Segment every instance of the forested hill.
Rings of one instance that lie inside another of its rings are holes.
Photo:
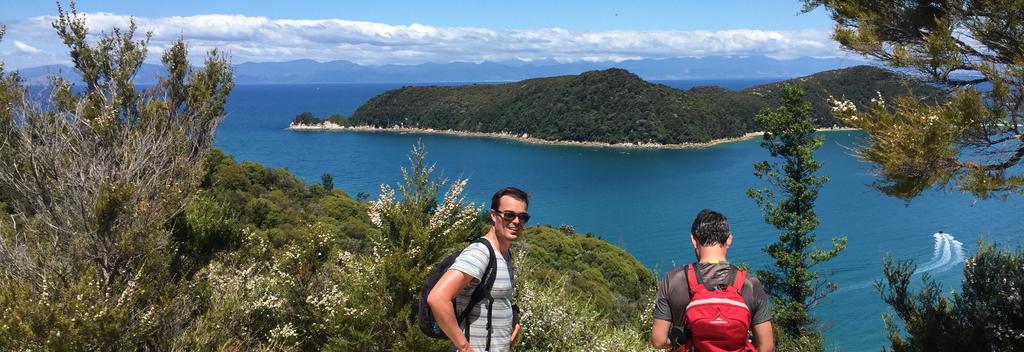
[[[405,87],[389,91],[373,98],[356,110],[347,124],[386,127],[424,128],[476,132],[510,133],[548,140],[624,143],[650,142],[672,144],[709,141],[714,139],[736,137],[760,129],[752,117],[763,108],[777,106],[781,101],[781,83],[792,82],[804,87],[813,106],[812,117],[820,127],[829,127],[840,124],[831,115],[827,100],[828,96],[847,97],[860,107],[866,106],[879,92],[886,97],[911,91],[918,95],[934,95],[938,92],[921,82],[908,82],[906,78],[893,72],[869,66],[821,72],[814,75],[737,91],[711,86],[680,90],[646,81],[623,69],[591,71],[576,75],[531,79],[507,84],[475,84],[460,86],[435,86]]]

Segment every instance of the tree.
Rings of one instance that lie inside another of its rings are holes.
[[[902,324],[897,324],[892,314],[885,314],[884,319],[892,351],[955,351],[974,350],[997,351],[1018,351],[1024,349],[1024,304],[1021,293],[1024,288],[1024,254],[1019,247],[1012,251],[981,242],[977,253],[965,262],[963,283],[961,293],[954,292],[948,299],[941,286],[925,273],[921,279],[922,285],[919,291],[913,292],[909,287],[916,266],[911,262],[886,258],[884,265],[884,282],[880,280],[875,286],[886,303],[891,306]],[[909,335],[904,338],[900,325]]]
[[[780,343],[807,336],[820,342],[820,334],[813,326],[814,321],[809,312],[822,298],[836,289],[836,285],[820,278],[811,268],[834,257],[845,248],[846,237],[832,239],[832,250],[817,249],[814,244],[816,236],[813,232],[819,222],[813,207],[818,191],[829,178],[815,175],[821,166],[812,155],[823,143],[823,137],[814,135],[815,126],[807,117],[811,104],[804,99],[803,91],[796,86],[786,85],[783,89],[783,103],[776,111],[763,110],[755,116],[755,120],[765,126],[765,131],[761,145],[769,151],[772,157],[780,159],[777,164],[764,161],[754,164],[755,175],[768,181],[773,187],[760,189],[748,188],[748,196],[754,199],[761,208],[767,222],[782,231],[777,242],[767,245],[764,250],[776,261],[771,269],[758,272],[768,294],[773,300],[773,325],[783,332]],[[778,200],[773,189],[786,196]]]
[[[833,100],[833,112],[843,120],[868,132],[867,143],[859,152],[861,157],[876,164],[880,180],[875,184],[883,193],[909,201],[930,187],[956,188],[980,198],[1024,193],[1024,178],[1020,166],[1024,151],[1024,49],[1024,2],[1008,0],[913,1],[805,0],[805,12],[823,5],[837,23],[833,37],[846,49],[876,58],[892,66],[911,69],[951,92],[949,102],[934,105],[911,96],[894,98],[890,106],[881,95],[865,112],[847,101]],[[923,273],[920,291],[914,292],[908,286],[916,268],[910,261],[884,260],[884,278],[875,284],[884,301],[891,306],[902,323],[903,330],[891,314],[884,317],[893,351],[1024,350],[1024,307],[1019,300],[1024,282],[1022,250],[1009,251],[979,240],[979,251],[965,262],[961,292],[947,299],[938,283]]]
[[[321,177],[321,184],[324,189],[328,191],[332,190],[334,188],[333,177],[330,173],[324,173]]]
[[[396,199],[395,189],[383,184],[377,200],[372,202],[368,212],[371,222],[380,230],[369,237],[369,244],[372,248],[372,260],[380,265],[381,281],[389,284],[381,299],[386,299],[387,316],[392,318],[389,325],[382,328],[393,332],[381,338],[380,344],[394,350],[419,350],[443,348],[436,340],[432,341],[415,328],[417,296],[430,271],[437,262],[463,240],[482,233],[474,231],[479,210],[471,203],[464,200],[462,193],[467,183],[465,179],[455,180],[441,198],[441,188],[447,183],[447,179],[435,179],[432,175],[434,167],[426,164],[426,151],[422,141],[413,146],[409,158],[410,166],[402,168],[403,181],[397,188],[401,199]]]
[[[845,49],[877,59],[894,67],[907,69],[948,90],[950,98],[947,102],[930,102],[911,97],[897,97],[889,107],[880,99],[865,111],[858,112],[854,106],[838,102],[834,109],[845,122],[868,133],[867,143],[859,152],[861,157],[876,164],[880,180],[875,184],[882,192],[908,201],[927,189],[934,187],[950,188],[955,187],[981,198],[1024,193],[1024,174],[1019,167],[1024,156],[1024,48],[1024,2],[1011,0],[900,1],[848,0],[803,0],[806,12],[823,6],[837,23],[833,37]]]
[[[140,92],[132,82],[147,53],[148,37],[137,39],[134,20],[127,30],[116,29],[90,43],[86,22],[72,3],[67,13],[58,5],[59,16],[52,25],[69,49],[72,61],[86,86],[74,91],[71,83],[56,76],[52,79],[50,100],[46,105],[29,101],[15,75],[4,77],[0,94],[0,196],[7,207],[0,225],[0,301],[5,309],[0,336],[17,338],[0,340],[5,349],[153,349],[166,345],[190,318],[193,305],[171,266],[175,253],[167,222],[182,210],[201,182],[205,152],[210,148],[215,128],[224,115],[224,102],[234,83],[226,58],[215,50],[209,53],[204,68],[193,71],[186,58],[186,45],[180,39],[165,52],[162,59],[170,74],[154,87]]]
[[[303,125],[313,125],[318,124],[323,121],[316,117],[310,112],[302,112],[298,114],[293,118],[292,124]]]

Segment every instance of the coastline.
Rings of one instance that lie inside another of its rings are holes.
[[[508,133],[474,132],[451,130],[440,130],[425,128],[412,128],[395,126],[391,127],[357,126],[341,126],[328,121],[313,125],[307,125],[292,123],[285,129],[292,131],[352,132],[375,133],[444,135],[462,137],[487,138],[505,140],[528,144],[555,146],[593,147],[602,148],[637,149],[698,149],[707,148],[721,144],[743,141],[752,139],[763,135],[764,131],[750,132],[738,137],[716,139],[707,142],[697,143],[664,144],[658,143],[617,143],[549,140],[532,137],[526,134],[519,135]],[[817,132],[855,131],[859,129],[847,127],[836,127],[832,128],[818,128]]]

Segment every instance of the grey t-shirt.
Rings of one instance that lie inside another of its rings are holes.
[[[510,265],[505,256],[496,251],[497,273],[491,292],[494,302],[491,311],[492,316],[491,351],[509,351],[513,326],[512,298],[514,291],[514,283],[512,279],[514,267]],[[449,270],[458,270],[475,278],[456,298],[456,312],[462,312],[468,304],[473,291],[480,282],[489,261],[489,251],[483,243],[473,243],[461,252]],[[476,351],[484,351],[487,341],[487,308],[488,302],[486,298],[469,311],[470,333],[467,337],[472,348]]]
[[[681,325],[686,307],[690,301],[686,270],[687,264],[673,269],[666,273],[658,286],[653,314],[654,319],[673,321],[673,325]],[[767,297],[761,283],[755,276],[748,272],[747,277],[741,290],[741,294],[751,313],[751,326],[771,320],[771,312]],[[715,264],[705,263],[699,264],[701,274],[704,284],[713,286],[725,283],[729,273],[729,264],[723,261]]]

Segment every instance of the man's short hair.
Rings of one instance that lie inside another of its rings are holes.
[[[703,209],[697,215],[691,227],[691,233],[699,245],[703,246],[716,245],[724,245],[731,233],[728,221],[725,216],[718,212],[708,209]]]
[[[528,206],[529,204],[529,198],[526,192],[514,187],[506,187],[499,190],[492,196],[491,201],[491,210],[499,210],[500,204],[500,199],[504,196],[510,196],[523,202]]]

